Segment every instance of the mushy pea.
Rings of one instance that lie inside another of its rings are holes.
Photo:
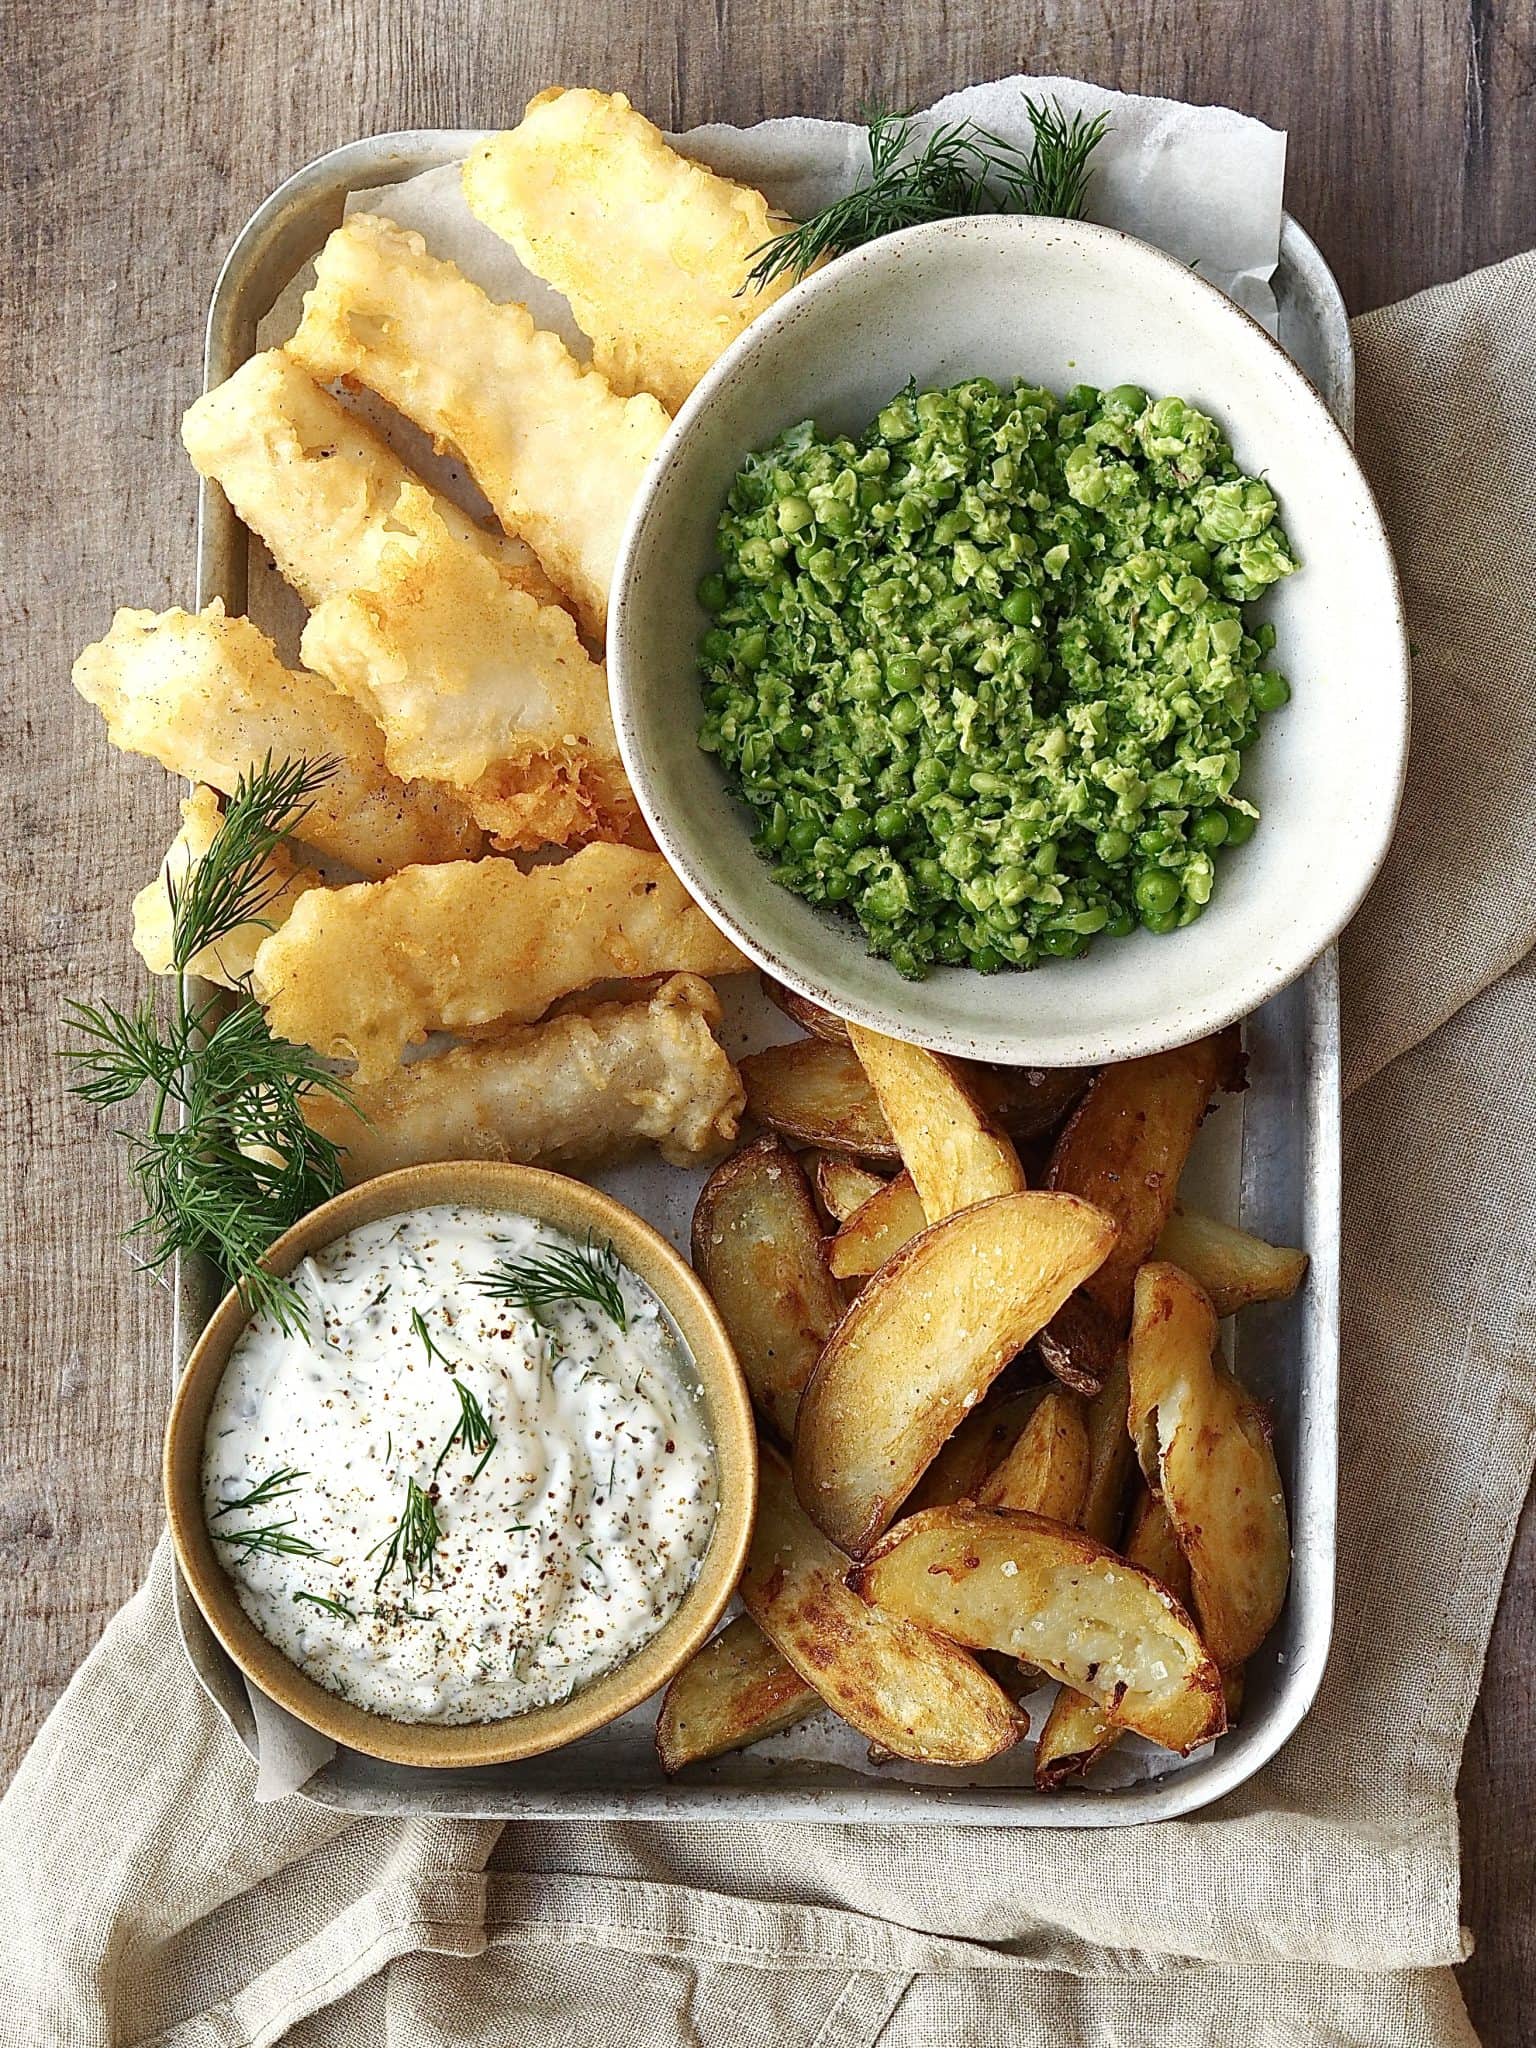
[[[1218,850],[1251,837],[1258,811],[1234,790],[1261,714],[1287,702],[1288,684],[1272,666],[1273,626],[1245,620],[1244,606],[1297,567],[1266,482],[1241,473],[1216,423],[1178,398],[1079,386],[1060,399],[1044,389],[972,379],[943,390],[901,392],[856,441],[796,425],[741,468],[718,527],[719,566],[698,589],[711,623],[700,644],[706,712],[700,735],[756,818],[755,841],[784,887],[857,916],[873,951],[913,978],[940,962],[991,970],[1085,952],[1095,935],[1172,930],[1199,916],[1215,885]]]

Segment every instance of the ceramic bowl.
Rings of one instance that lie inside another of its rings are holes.
[[[772,306],[715,364],[684,406],[638,492],[619,556],[610,616],[609,663],[621,752],[652,833],[701,905],[766,970],[804,995],[870,1027],[948,1051],[1007,1063],[1061,1066],[1125,1059],[1188,1041],[1246,1014],[1302,972],[1336,936],[1359,904],[1385,855],[1400,798],[1409,732],[1409,671],[1399,586],[1380,514],[1347,439],[1304,374],[1257,323],[1182,263],[1127,235],[1086,223],[994,217],[947,221],[897,234],[842,257]],[[1080,381],[1180,395],[1216,416],[1244,469],[1269,478],[1302,565],[1258,609],[1278,630],[1277,661],[1294,692],[1246,757],[1243,786],[1264,814],[1253,839],[1219,857],[1217,887],[1205,915],[1175,934],[1136,933],[1024,973],[941,969],[915,984],[869,954],[854,921],[809,905],[779,886],[750,844],[748,815],[694,741],[702,710],[695,647],[707,623],[693,592],[714,559],[714,528],[738,466],[790,424],[812,417],[822,429],[858,433],[903,385],[941,386],[975,374],[1066,389]]]
[[[280,1274],[354,1227],[429,1204],[447,1203],[531,1216],[579,1238],[606,1239],[663,1304],[688,1347],[704,1392],[705,1421],[716,1454],[718,1517],[698,1573],[674,1615],[631,1658],[561,1702],[497,1721],[459,1726],[397,1722],[360,1709],[318,1686],[271,1644],[246,1616],[216,1554],[203,1513],[201,1474],[205,1431],[214,1395],[248,1315],[237,1296],[228,1294],[205,1327],[178,1387],[165,1437],[163,1472],[170,1530],[181,1572],[211,1629],[244,1675],[264,1693],[318,1732],[367,1755],[398,1763],[443,1768],[495,1764],[545,1752],[576,1740],[622,1715],[662,1687],[705,1641],[728,1603],[745,1560],[755,1511],[756,1447],[748,1395],[733,1348],[712,1302],[688,1265],[651,1227],[613,1198],[582,1183],[551,1172],[492,1162],[431,1164],[387,1174],[346,1192],[312,1212],[274,1244],[267,1262]]]

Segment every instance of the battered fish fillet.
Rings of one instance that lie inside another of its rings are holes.
[[[499,858],[408,869],[383,882],[309,892],[257,953],[253,984],[278,1035],[357,1062],[360,1080],[371,1083],[389,1073],[406,1047],[438,1028],[469,1036],[487,1027],[532,1022],[562,996],[600,981],[679,971],[708,975],[741,971],[747,963],[693,903],[660,854],[599,842],[560,863],[525,871]]]
[[[170,892],[180,889],[188,873],[206,855],[221,825],[222,815],[216,791],[201,785],[182,805],[183,825],[168,850],[157,878],[136,895],[133,905],[133,943],[151,973],[167,976],[173,972],[173,910]],[[240,988],[250,973],[259,944],[284,921],[300,894],[323,883],[318,871],[300,864],[286,847],[279,846],[265,859],[264,872],[270,893],[258,919],[242,924],[194,956],[188,964],[189,972],[230,988]]]
[[[479,144],[464,164],[463,189],[469,210],[513,247],[522,263],[568,298],[577,323],[593,342],[593,362],[619,392],[648,391],[675,413],[719,354],[796,281],[789,275],[760,290],[747,284],[753,259],[788,223],[773,214],[763,196],[679,155],[622,94],[552,88],[530,101],[522,125]]]
[[[301,641],[304,662],[359,704],[384,731],[387,763],[397,775],[427,777],[460,790],[473,815],[504,851],[632,836],[639,814],[620,765],[604,670],[586,654],[569,613],[506,586],[489,562],[455,541],[428,491],[407,483],[386,523],[375,565],[357,588],[324,601],[313,613]]]
[[[317,282],[305,297],[303,318],[288,350],[314,377],[358,379],[433,437],[457,450],[507,531],[525,538],[596,643],[603,637],[609,583],[630,500],[643,470],[668,429],[668,413],[650,396],[621,398],[598,371],[580,365],[554,333],[538,330],[521,304],[496,304],[450,263],[430,257],[422,237],[375,216],[357,213],[331,235],[316,260]]]
[[[673,975],[649,1001],[613,1002],[510,1031],[503,1037],[410,1062],[380,1081],[354,1089],[354,1109],[319,1094],[305,1099],[305,1113],[313,1126],[345,1148],[344,1173],[351,1184],[397,1168],[447,1159],[492,1159],[559,1168],[610,1161],[655,1143],[669,1162],[681,1165],[724,1150],[735,1139],[745,1098],[735,1068],[712,1034],[720,1019],[719,1002],[709,984],[691,975]]]
[[[200,614],[119,610],[105,639],[83,650],[72,669],[75,688],[105,716],[111,741],[124,750],[146,754],[172,772],[232,794],[241,773],[267,760],[330,759],[335,772],[317,791],[302,826],[303,842],[368,875],[383,875],[413,863],[462,860],[482,851],[484,836],[455,792],[398,780],[385,765],[383,736],[360,708],[317,676],[285,668],[270,641],[247,619],[227,616],[217,600]]]
[[[200,474],[217,482],[240,519],[264,541],[282,575],[309,607],[362,581],[369,572],[403,484],[423,486],[383,439],[279,349],[253,356],[225,382],[196,401],[182,419],[182,441]],[[454,541],[492,562],[506,582],[552,604],[559,598],[526,543],[483,530],[448,500],[432,495]]]

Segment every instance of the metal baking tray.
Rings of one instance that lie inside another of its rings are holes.
[[[1186,1761],[1158,1759],[1159,1774],[1126,1784],[1039,1794],[1026,1787],[953,1774],[865,1772],[844,1763],[783,1758],[772,1743],[665,1780],[651,1746],[654,1713],[643,1710],[563,1751],[505,1766],[436,1772],[391,1765],[343,1749],[305,1785],[301,1797],[346,1812],[521,1818],[700,1817],[902,1824],[1104,1826],[1161,1820],[1204,1807],[1249,1779],[1293,1733],[1313,1701],[1327,1658],[1333,1607],[1338,1406],[1339,1038],[1336,961],[1330,950],[1301,981],[1257,1011],[1246,1026],[1250,1089],[1212,1123],[1226,1132],[1225,1207],[1252,1230],[1311,1251],[1309,1281],[1294,1300],[1244,1312],[1237,1362],[1243,1377],[1274,1409],[1275,1438],[1292,1512],[1294,1567],[1287,1607],[1272,1637],[1249,1666],[1242,1726],[1210,1750]],[[214,288],[207,331],[205,386],[220,383],[255,350],[257,323],[341,219],[348,192],[391,184],[464,157],[478,133],[424,129],[362,139],[323,156],[290,178],[259,208],[236,241]],[[1353,354],[1341,293],[1314,243],[1287,215],[1275,280],[1280,338],[1348,431],[1353,423]],[[198,506],[197,604],[221,597],[232,612],[246,608],[248,538],[217,490],[203,485]],[[178,1617],[187,1654],[203,1686],[253,1755],[257,1731],[244,1683],[178,1581]],[[176,1273],[175,1351],[179,1370],[215,1304],[215,1276],[189,1260]]]

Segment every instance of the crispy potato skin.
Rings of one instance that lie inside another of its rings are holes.
[[[740,1063],[750,1113],[757,1122],[797,1143],[847,1153],[864,1160],[893,1165],[900,1161],[896,1146],[860,1063],[850,1046],[816,1039],[772,1046],[744,1058]]]
[[[1272,1245],[1241,1229],[1176,1205],[1158,1241],[1155,1256],[1181,1267],[1205,1290],[1219,1319],[1251,1304],[1288,1298],[1301,1284],[1309,1262],[1305,1251]]]
[[[812,1183],[822,1212],[835,1229],[888,1183],[883,1176],[849,1157],[831,1152],[821,1152],[806,1158],[812,1169]]]
[[[1028,1655],[1051,1675],[1090,1693],[1116,1723],[1184,1754],[1223,1732],[1225,1711],[1219,1671],[1183,1609],[1157,1580],[1091,1539],[1038,1516],[962,1503],[909,1517],[892,1529],[849,1575],[850,1586],[863,1598],[969,1648]]]
[[[759,1467],[759,1505],[756,1532],[740,1592],[744,1606],[784,1657],[831,1707],[872,1742],[911,1761],[962,1766],[979,1763],[1013,1745],[1027,1726],[1015,1705],[970,1654],[928,1631],[872,1608],[844,1582],[849,1560],[813,1527],[796,1500],[788,1468],[766,1446]]]
[[[769,1134],[718,1166],[700,1193],[692,1224],[692,1261],[721,1311],[759,1413],[785,1443],[792,1439],[800,1397],[827,1340],[843,1315],[843,1300],[826,1267],[819,1224],[804,1175],[795,1157],[778,1137]]]
[[[1224,1671],[1243,1665],[1267,1636],[1283,1607],[1290,1571],[1290,1537],[1282,1484],[1263,1412],[1214,1354],[1215,1315],[1208,1297],[1181,1268],[1155,1261],[1138,1273],[1129,1353],[1130,1429],[1147,1483],[1162,1499],[1190,1569],[1196,1611],[1213,1653]]]
[[[691,1764],[748,1746],[797,1724],[822,1705],[819,1695],[790,1666],[747,1614],[736,1617],[679,1671],[666,1688],[656,1730],[656,1748],[662,1768],[670,1776]]]
[[[1236,1082],[1241,1064],[1240,1034],[1236,1027],[1188,1046],[1101,1070],[1057,1142],[1046,1177],[1051,1188],[1075,1193],[1109,1211],[1121,1229],[1115,1248],[1087,1289],[1123,1330],[1129,1320],[1136,1270],[1149,1256],[1172,1211],[1178,1180],[1198,1127],[1216,1090]]]
[[[1039,1334],[1034,1345],[1043,1366],[1066,1387],[1090,1398],[1103,1387],[1121,1347],[1122,1333],[1117,1322],[1086,1287],[1073,1294]]]
[[[979,1496],[990,1474],[1004,1461],[1039,1405],[1045,1390],[1037,1385],[972,1408],[946,1440],[905,1503],[910,1513]]]
[[[883,1530],[958,1422],[1067,1296],[1103,1260],[1114,1241],[1114,1224],[1103,1212],[1070,1196],[1024,1192],[981,1203],[932,1226],[885,1265],[859,1296],[827,1345],[802,1399],[795,1437],[795,1483],[807,1513],[849,1555],[861,1555]]]
[[[959,1064],[926,1049],[850,1023],[849,1039],[868,1077],[930,1223],[981,1201],[1022,1191],[1027,1183],[1012,1141],[989,1121]]]
[[[1094,1075],[1091,1069],[1053,1069],[1013,1068],[987,1064],[962,1063],[978,1101],[1017,1144],[1045,1138],[1054,1133],[1085,1092]]]
[[[1118,1541],[1123,1521],[1127,1492],[1136,1459],[1128,1428],[1129,1374],[1123,1346],[1119,1351],[1099,1394],[1089,1400],[1086,1415],[1090,1452],[1088,1481],[1079,1521],[1085,1532],[1100,1542],[1114,1547]]]
[[[759,978],[764,993],[770,1001],[809,1035],[829,1042],[847,1044],[849,1040],[846,1022],[821,1006],[792,990],[762,971]]]

